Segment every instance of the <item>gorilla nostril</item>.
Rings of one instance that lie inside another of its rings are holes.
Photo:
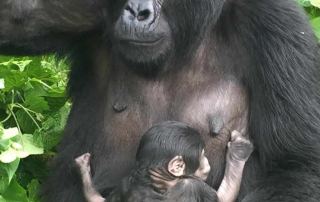
[[[138,21],[143,21],[147,19],[148,19],[151,14],[150,10],[147,9],[139,12],[137,17]]]

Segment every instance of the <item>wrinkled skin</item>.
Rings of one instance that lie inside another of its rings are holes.
[[[199,130],[207,144],[207,155],[212,169],[207,182],[216,189],[223,176],[227,143],[230,138],[226,131],[238,130],[248,134],[256,148],[245,169],[244,177],[238,200],[246,202],[267,201],[316,201],[320,198],[319,151],[320,108],[319,93],[319,60],[317,44],[306,17],[293,1],[247,0],[175,0],[151,1],[152,12],[141,10],[136,14],[135,7],[125,0],[96,0],[92,1],[78,0],[6,0],[0,2],[0,53],[5,54],[33,55],[53,52],[69,57],[72,67],[69,85],[73,106],[52,170],[51,176],[44,185],[44,201],[58,201],[79,202],[84,201],[78,176],[74,174],[71,160],[83,153],[90,152],[92,156],[93,181],[100,192],[106,195],[132,167],[137,146],[141,134],[153,124],[167,120],[183,121]],[[150,4],[149,0],[135,0],[139,2]]]

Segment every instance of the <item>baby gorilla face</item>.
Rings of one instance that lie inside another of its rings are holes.
[[[205,154],[203,149],[200,159],[200,165],[198,169],[196,171],[194,175],[200,178],[205,181],[207,178],[209,174],[211,168],[208,161],[207,156],[206,158]]]

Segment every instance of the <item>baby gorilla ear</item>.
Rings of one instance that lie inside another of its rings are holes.
[[[183,160],[182,156],[177,156],[170,160],[170,161],[168,165],[168,171],[173,175],[177,177],[180,177],[184,175],[185,173],[185,166],[186,166],[184,161]]]

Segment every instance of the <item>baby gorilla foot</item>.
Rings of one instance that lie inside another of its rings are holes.
[[[80,172],[83,176],[84,173],[90,173],[90,157],[91,157],[90,153],[86,153],[76,158],[75,161],[77,166],[80,170]]]
[[[242,161],[247,161],[251,154],[253,150],[253,145],[248,138],[249,137],[246,137],[241,133],[237,131],[233,131],[231,134],[231,140],[228,144],[228,150],[229,156],[231,160]]]

